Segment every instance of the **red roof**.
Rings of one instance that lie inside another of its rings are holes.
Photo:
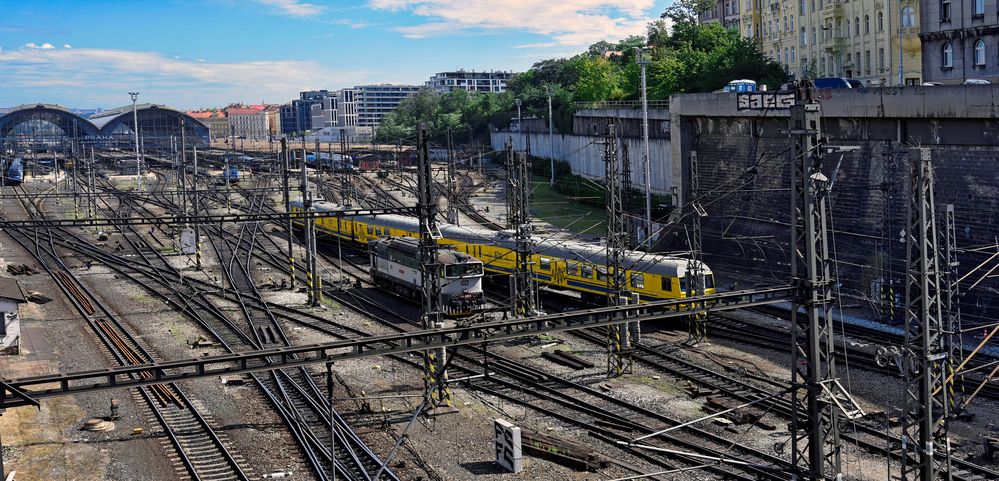
[[[227,116],[242,115],[251,115],[260,114],[261,110],[253,108],[229,108],[225,111]]]
[[[212,116],[213,112],[207,111],[203,112],[187,112],[187,115],[194,118],[200,119],[209,118]]]
[[[252,109],[259,110],[257,111],[263,110],[267,107],[264,105],[251,105],[246,108]]]

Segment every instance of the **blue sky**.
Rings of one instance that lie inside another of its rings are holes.
[[[644,32],[644,25],[661,13],[671,0],[245,0],[0,0],[0,107],[39,102],[60,104],[70,107],[115,107],[129,103],[127,91],[140,91],[140,100],[189,108],[240,102],[282,103],[297,97],[299,90],[324,88],[333,89],[365,83],[422,83],[435,72],[459,68],[522,71],[539,59],[575,54],[597,40],[613,40]]]

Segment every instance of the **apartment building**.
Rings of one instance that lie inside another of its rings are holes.
[[[456,71],[435,73],[426,84],[427,88],[443,93],[458,90],[499,93],[506,90],[508,80],[517,74],[507,71],[496,71],[482,72],[458,70]]]
[[[247,139],[265,139],[269,138],[269,133],[267,123],[267,116],[263,108],[247,107],[231,107],[226,109],[226,116],[229,121],[231,131],[231,135]]]
[[[961,83],[969,79],[983,79],[999,84],[999,7],[997,0],[972,0],[956,2],[949,0],[920,1],[923,14],[919,23],[921,33],[923,69],[924,80],[949,84]]]
[[[798,78],[830,76],[856,78],[870,85],[883,83],[887,85],[916,84],[922,82],[922,58],[918,27],[919,1],[907,0],[889,4],[880,0],[740,0],[735,9],[740,20],[738,26],[742,35],[756,40],[765,54],[777,61]],[[701,18],[701,22],[722,21],[736,28],[729,18],[733,7],[720,2],[714,13],[706,12]]]

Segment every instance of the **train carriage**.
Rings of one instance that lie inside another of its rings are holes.
[[[422,279],[419,261],[419,239],[405,237],[401,238],[388,237],[369,242],[370,262],[370,274],[374,283],[385,289],[394,291],[403,296],[411,298],[420,298],[422,290]],[[438,278],[444,312],[450,316],[460,316],[469,315],[481,311],[484,298],[482,287],[483,266],[481,262],[468,254],[450,249],[437,249],[437,263],[441,266]]]
[[[587,300],[596,300],[607,295],[609,283],[604,246],[569,240],[557,240],[534,238],[531,263],[532,274],[539,283],[554,289],[577,292]],[[691,260],[673,256],[635,251],[630,251],[623,260],[623,285],[627,290],[637,293],[642,301],[651,301],[686,297]],[[511,274],[515,267],[515,240],[512,232],[440,224],[441,243],[480,260],[486,273],[497,274]],[[363,245],[384,237],[419,237],[417,218],[388,214],[319,218],[316,223],[319,234]],[[715,293],[713,273],[708,266],[702,263],[701,273],[707,294]],[[318,202],[313,207],[318,211],[336,211],[342,207],[328,202]],[[292,212],[301,211],[301,203],[292,202]]]

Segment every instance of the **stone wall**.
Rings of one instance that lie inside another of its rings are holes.
[[[910,157],[897,151],[919,146],[930,148],[936,177],[936,200],[942,230],[943,204],[954,203],[962,274],[983,262],[999,249],[999,126],[996,107],[999,87],[913,87],[904,89],[878,89],[825,93],[822,103],[824,133],[829,145],[856,147],[855,151],[826,155],[821,170],[834,181],[831,194],[832,246],[845,304],[871,308],[878,304],[883,281],[893,281],[895,294],[904,295],[905,244],[899,241],[905,225]],[[732,94],[697,94],[674,97],[671,102],[674,173],[684,204],[691,200],[687,194],[690,152],[697,151],[701,193],[711,192],[699,201],[708,214],[703,223],[705,249],[715,271],[737,273],[742,283],[785,283],[789,272],[789,175],[787,111],[737,112]],[[986,277],[963,299],[972,317],[999,315],[999,283]],[[984,276],[995,260],[964,281],[967,287]],[[680,232],[663,248],[682,249],[685,243]]]

